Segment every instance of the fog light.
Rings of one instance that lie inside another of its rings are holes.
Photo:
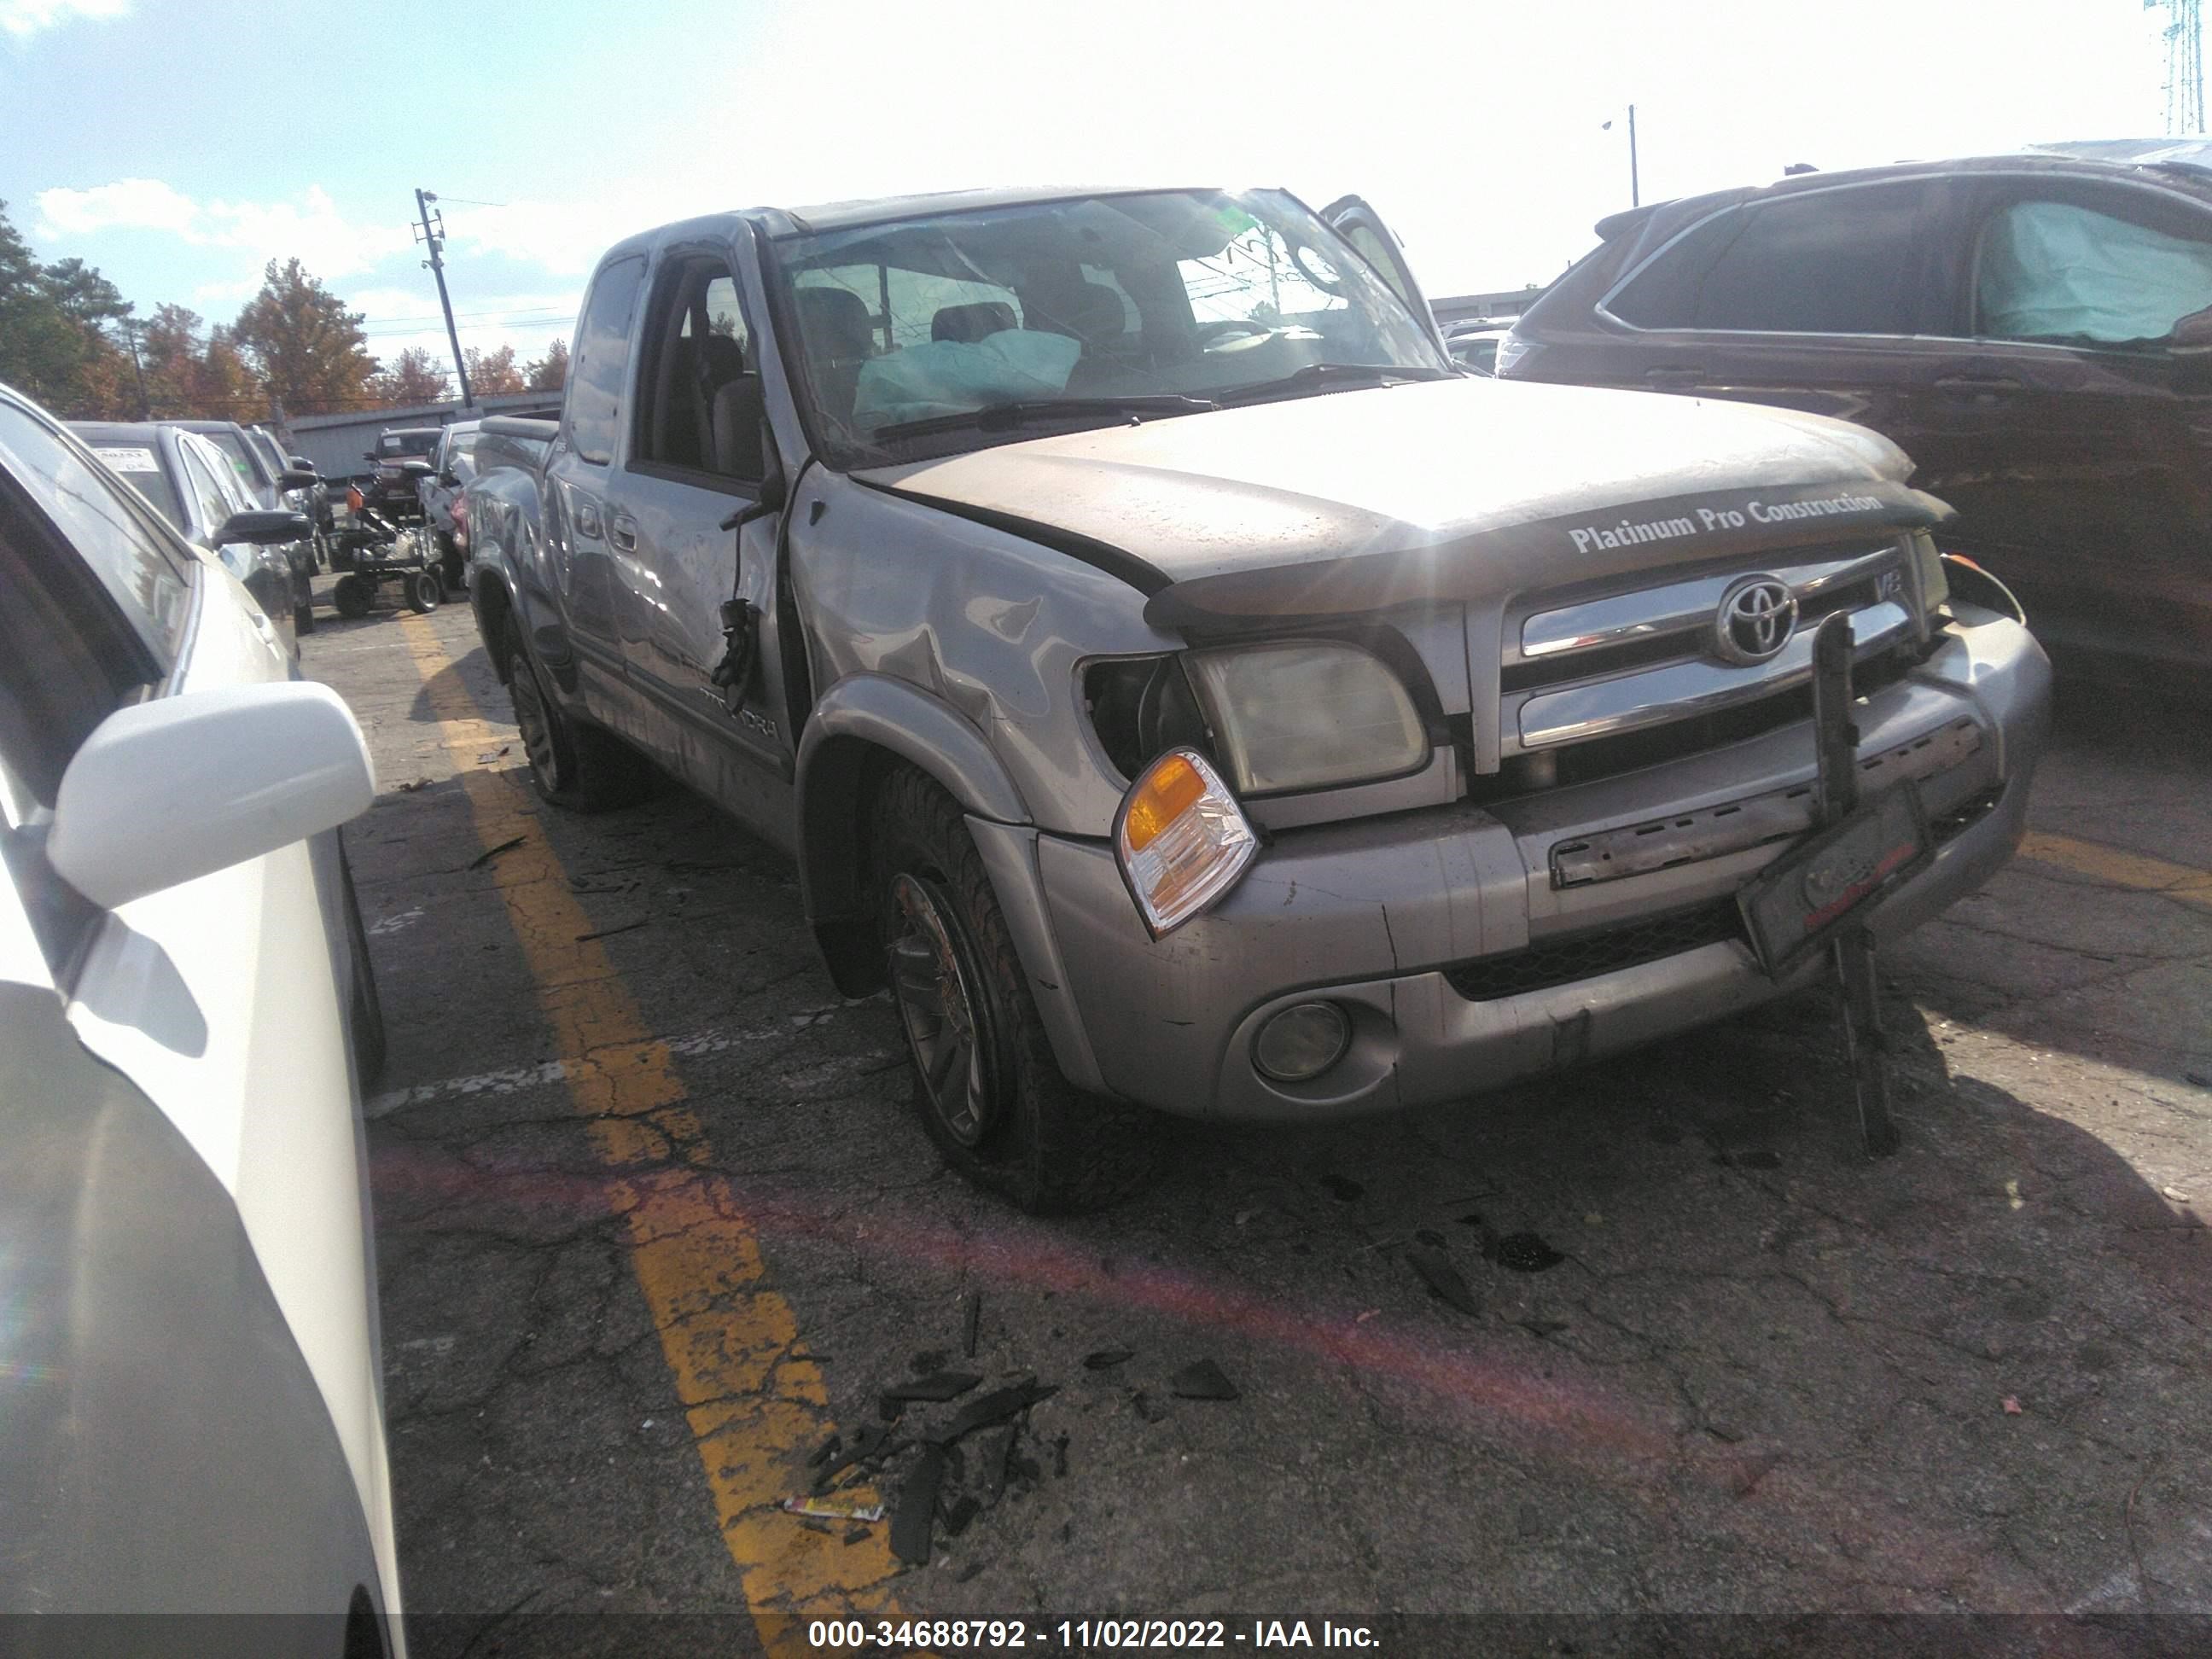
[[[1326,1073],[1343,1058],[1350,1045],[1351,1024],[1343,1010],[1333,1002],[1298,1003],[1271,1017],[1261,1028],[1254,1044],[1254,1062],[1262,1074],[1277,1082],[1297,1083],[1310,1080]]]

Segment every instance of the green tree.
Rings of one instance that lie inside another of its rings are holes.
[[[280,400],[289,415],[339,411],[361,406],[368,398],[368,384],[378,366],[366,349],[362,314],[349,310],[295,258],[280,265],[272,258],[265,267],[264,286],[240,314],[230,337],[256,372],[270,398]]]
[[[415,346],[404,350],[392,368],[380,369],[368,383],[368,394],[376,403],[387,407],[404,407],[444,401],[451,396],[448,375],[428,349]]]
[[[521,392],[527,389],[522,372],[517,366],[513,345],[503,345],[495,351],[486,353],[476,348],[468,348],[464,354],[471,394],[477,398]]]
[[[62,416],[82,418],[131,412],[132,402],[122,395],[130,368],[120,348],[106,330],[128,317],[131,308],[104,276],[75,258],[42,267],[6,216],[4,201],[0,201],[0,381],[6,381]]]
[[[556,337],[550,344],[544,356],[529,362],[523,369],[526,390],[533,392],[557,392],[565,388],[569,362],[569,348],[565,339]]]

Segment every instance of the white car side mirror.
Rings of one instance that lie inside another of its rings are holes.
[[[46,851],[52,868],[87,898],[106,909],[255,858],[348,821],[368,808],[374,796],[374,773],[362,734],[343,701],[325,685],[293,681],[188,693],[118,710],[100,723],[80,746],[61,780]]]

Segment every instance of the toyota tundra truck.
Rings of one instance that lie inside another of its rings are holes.
[[[1908,930],[1984,882],[2015,849],[2049,713],[2048,664],[2018,617],[1952,591],[1931,532],[1947,516],[1887,440],[1836,420],[1736,404],[1494,380],[1458,372],[1386,228],[1355,198],[1318,215],[1284,191],[989,191],[710,215],[623,240],[595,269],[558,422],[488,421],[471,587],[477,628],[512,696],[536,788],[560,806],[610,807],[668,771],[796,860],[806,918],[841,993],[889,991],[911,1057],[920,1121],[954,1167],[1031,1210],[1088,1207],[1126,1192],[1158,1157],[1161,1114],[1304,1124],[1449,1101],[1650,1042],[1819,981],[1829,957],[1774,949],[1738,896],[1757,881],[1808,930],[1844,910],[1877,941]],[[1866,813],[1909,796],[1921,844],[1892,879],[1808,860],[1825,836],[1813,715],[1814,632],[1838,615],[1849,634],[1850,730]]]

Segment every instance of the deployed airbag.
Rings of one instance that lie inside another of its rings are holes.
[[[2007,338],[2080,338],[2112,342],[2162,339],[2179,319],[2212,305],[2212,243],[2187,240],[2069,204],[2035,202],[2018,204],[1996,216],[1984,240],[1978,284],[1982,336]]]
[[[966,411],[1010,400],[1056,397],[1063,393],[1082,347],[1067,335],[1012,328],[991,334],[979,341],[934,340],[866,361],[860,371],[854,396],[854,423],[864,431],[905,421]]]

